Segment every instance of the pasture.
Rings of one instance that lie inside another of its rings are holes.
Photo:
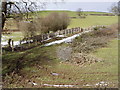
[[[42,11],[36,12],[39,14],[37,15],[44,16],[45,16],[51,13],[55,12],[59,12],[59,13],[63,12],[66,13],[71,17],[77,17],[78,16],[76,12],[74,11],[66,11],[68,10],[61,11],[63,10],[59,11],[57,10],[55,11]],[[89,12],[85,11],[81,13],[86,14],[108,14],[110,13],[102,12],[93,12],[87,11]]]
[[[77,27],[85,28],[96,25],[110,25],[118,22],[118,17],[116,16],[95,16],[89,15],[85,18],[81,18],[71,19],[71,21],[68,27],[68,28],[72,28]],[[2,37],[3,39],[2,41],[8,40],[7,36],[12,37],[13,40],[16,41],[17,41],[23,38],[23,36],[21,32],[12,32],[12,34],[6,36],[5,34],[6,37]],[[40,16],[45,16],[52,12],[64,12],[69,14],[67,15],[74,17],[72,16],[77,16],[76,13],[77,12],[67,11],[43,11],[39,12]],[[4,26],[8,28],[6,29],[18,29],[17,22],[11,19],[10,19],[6,21],[6,26]],[[83,13],[92,14],[97,14],[95,13],[99,14],[103,14],[105,12],[85,12]]]
[[[80,27],[85,28],[90,26],[99,25],[110,25],[118,22],[118,17],[116,16],[88,16],[84,19],[78,19],[80,18],[76,19],[71,19],[71,22],[68,28],[76,27]]]
[[[118,17],[116,16],[97,16],[87,15],[89,16],[85,16],[87,17],[83,19],[81,18],[71,19],[71,22],[68,28],[77,27],[88,27],[94,25],[110,25],[118,22]],[[60,12],[58,13],[64,12],[68,14],[70,18],[71,17],[78,17],[76,13],[77,12],[69,11],[40,11],[39,13],[38,11],[38,16],[41,17],[47,16],[49,14],[53,12]],[[6,22],[6,26],[4,27],[7,27],[9,29],[17,29],[17,22],[11,19],[8,19]],[[106,14],[103,12],[83,12],[83,14]]]
[[[46,47],[38,46],[35,47],[24,51],[16,52],[9,52],[3,53],[3,70],[2,74],[4,75],[3,80],[4,80],[3,84],[4,83],[3,87],[18,88],[25,88],[23,87],[32,88],[30,87],[37,88],[50,88],[49,86],[45,86],[44,84],[57,85],[74,85],[75,88],[97,88],[101,87],[105,88],[105,87],[109,88],[114,87],[112,88],[117,88],[118,86],[118,42],[117,38],[112,38],[108,43],[107,41],[107,46],[101,48],[97,48],[95,51],[88,54],[93,56],[96,57],[102,61],[99,62],[82,64],[80,65],[68,62],[64,60],[59,58],[57,54],[59,47],[67,47],[71,45],[69,44],[63,43],[58,45],[54,45]],[[79,18],[71,19],[70,26],[69,24],[68,28],[72,28],[77,27],[85,28],[96,25],[111,25],[117,23],[118,23],[118,17],[116,16],[95,16],[89,15],[85,17],[87,18]],[[12,34],[7,35],[3,35],[2,40],[3,42],[11,38],[15,41],[17,41],[23,38],[23,36],[21,32],[12,32]],[[42,11],[37,14],[42,17],[43,17],[47,15],[52,12],[64,12],[68,13],[70,17],[77,17],[76,12],[68,11]],[[8,20],[6,26],[10,29],[17,29],[17,23],[11,20]],[[86,14],[102,14],[105,12],[83,12]],[[32,84],[33,82],[37,84],[36,86]],[[55,73],[58,75],[53,75],[53,73]]]
[[[3,56],[3,72],[4,74],[17,67],[14,65],[13,65],[8,69],[6,68],[13,63],[16,63],[22,56],[22,63],[18,66],[22,66],[22,71],[21,69],[22,76],[24,76],[19,83],[14,83],[20,79],[19,75],[18,77],[16,74],[14,79],[7,77],[4,79],[12,80],[12,83],[8,85],[10,86],[8,87],[15,87],[19,88],[26,87],[31,87],[33,86],[31,84],[27,83],[26,78],[31,81],[35,81],[38,85],[33,87],[44,87],[46,88],[48,86],[43,86],[43,84],[47,84],[56,85],[60,84],[60,85],[64,84],[65,85],[74,85],[75,87],[86,88],[92,88],[105,87],[103,86],[98,85],[98,83],[103,82],[104,82],[109,85],[105,86],[106,87],[117,87],[118,79],[117,74],[118,76],[118,69],[117,64],[118,66],[117,48],[118,50],[117,46],[118,44],[117,39],[114,39],[109,42],[107,47],[98,49],[96,52],[92,53],[91,54],[103,60],[102,62],[97,62],[97,63],[81,65],[79,66],[74,64],[68,63],[61,63],[58,59],[56,55],[56,50],[57,50],[59,46],[67,46],[67,44],[54,45],[49,47],[41,48],[42,47],[37,47],[33,49],[23,52],[18,53],[14,53],[8,54]],[[51,73],[58,73],[59,75],[57,76],[51,75]],[[6,85],[10,82],[6,82],[5,86],[8,86]],[[112,50],[112,54],[111,52]]]

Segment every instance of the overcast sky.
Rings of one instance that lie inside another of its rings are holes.
[[[35,2],[39,2],[37,3],[41,2],[45,2],[49,3],[45,5],[47,6],[42,10],[66,10],[75,11],[79,8],[82,8],[83,11],[95,11],[104,12],[108,12],[111,6],[116,3],[116,5],[119,0],[31,0],[29,1]],[[57,4],[54,4],[54,2],[57,2]],[[22,0],[17,0],[18,1],[17,2],[21,1]],[[29,0],[24,0],[24,1],[28,1]],[[15,1],[17,1],[16,0],[14,0],[11,1]]]
[[[110,7],[117,2],[57,2],[57,4],[55,4],[52,2],[49,4],[47,4],[45,9],[43,10],[66,10],[75,11],[79,8],[82,8],[84,12],[85,11],[95,11],[104,12],[108,12]]]

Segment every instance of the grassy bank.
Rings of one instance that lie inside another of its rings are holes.
[[[37,47],[33,49],[29,50],[25,52],[15,53],[13,53],[3,56],[3,70],[4,74],[6,70],[5,68],[9,65],[15,68],[14,65],[15,64],[14,61],[18,60],[18,56],[19,58],[21,53],[22,54],[24,55],[21,60],[23,65],[24,65],[24,68],[21,69],[21,74],[19,74],[23,76],[20,77],[15,74],[13,74],[14,77],[11,82],[13,82],[10,84],[9,82],[11,81],[5,83],[5,86],[10,87],[46,87],[48,86],[43,86],[43,84],[50,84],[54,85],[55,84],[59,84],[75,85],[75,87],[81,87],[85,88],[90,87],[103,87],[96,84],[103,81],[107,83],[108,85],[105,87],[117,87],[118,79],[118,70],[117,63],[118,65],[117,59],[118,61],[117,52],[118,54],[117,49],[117,39],[115,39],[109,42],[107,47],[99,49],[95,52],[91,54],[93,55],[103,60],[101,61],[103,62],[99,62],[91,64],[86,64],[83,66],[79,66],[69,63],[64,63],[66,62],[60,63],[56,58],[56,51],[59,46],[59,45],[56,45],[52,46],[43,48]],[[30,80],[32,83],[33,81],[38,84],[35,86],[31,86],[33,85],[28,82]],[[51,73],[57,73],[60,75],[56,76],[52,75]],[[5,80],[11,80],[7,76]],[[62,44],[60,46],[67,46],[63,44]],[[17,82],[19,83],[14,83]]]
[[[37,46],[28,50],[19,52],[8,52],[2,55],[3,70],[2,75],[3,73],[3,87],[18,88],[26,87],[29,88],[33,88],[37,87],[41,88],[51,88],[48,86],[44,86],[44,84],[57,85],[74,85],[75,88],[86,88],[90,87],[91,88],[106,87],[113,88],[118,87],[118,41],[116,38],[112,37],[109,42],[107,41],[106,45],[103,47],[95,48],[94,52],[86,53],[89,55],[91,55],[101,60],[100,62],[88,63],[83,64],[79,65],[68,61],[64,62],[65,60],[61,59],[60,60],[58,55],[59,49],[58,51],[59,47],[67,47],[71,44],[67,44],[63,43],[62,44],[45,47]],[[68,28],[79,27],[86,27],[84,28],[94,25],[110,25],[114,23],[117,23],[117,17],[115,16],[87,16],[87,18],[83,19],[71,19],[71,22]],[[5,35],[8,37],[12,38],[16,41],[22,37],[19,36],[22,36],[21,32],[15,32],[10,35]],[[106,38],[110,38],[110,32],[109,33],[110,28],[106,30],[109,34],[106,34]],[[91,37],[93,38],[97,38],[100,34],[101,33],[97,33],[96,37]],[[74,17],[75,13],[67,12],[72,14],[69,14]],[[75,47],[80,47],[79,44],[75,44]],[[64,53],[67,50],[63,50],[63,55]],[[33,85],[33,82],[37,84],[38,85]],[[99,45],[99,41],[101,38],[97,40]],[[53,75],[53,73],[57,73],[57,75]],[[116,30],[118,28],[116,28],[112,30]],[[80,57],[76,59],[80,60]],[[93,44],[98,45],[95,43],[91,43]],[[90,38],[88,37],[88,42]],[[113,34],[111,34],[111,35],[115,35]]]

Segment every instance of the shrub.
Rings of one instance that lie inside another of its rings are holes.
[[[33,21],[34,28],[37,34],[40,35],[43,33],[45,32],[42,30],[42,23],[41,25],[42,21],[42,18],[34,18]]]
[[[62,24],[60,30],[62,29],[66,29],[70,22],[70,20],[67,14],[65,13],[61,13],[60,16],[60,23]]]
[[[42,19],[42,28],[46,31],[55,31],[59,30],[66,29],[70,22],[70,20],[67,14],[65,13],[60,13],[62,14],[58,13],[52,13],[46,17]]]
[[[19,28],[22,32],[25,38],[30,37],[32,37],[36,35],[36,31],[35,24],[33,22],[29,21],[21,21],[19,24]]]
[[[94,30],[98,30],[100,28],[98,27],[94,27]]]

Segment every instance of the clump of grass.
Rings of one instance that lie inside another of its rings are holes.
[[[99,30],[99,27],[94,27],[93,29],[95,30]]]

